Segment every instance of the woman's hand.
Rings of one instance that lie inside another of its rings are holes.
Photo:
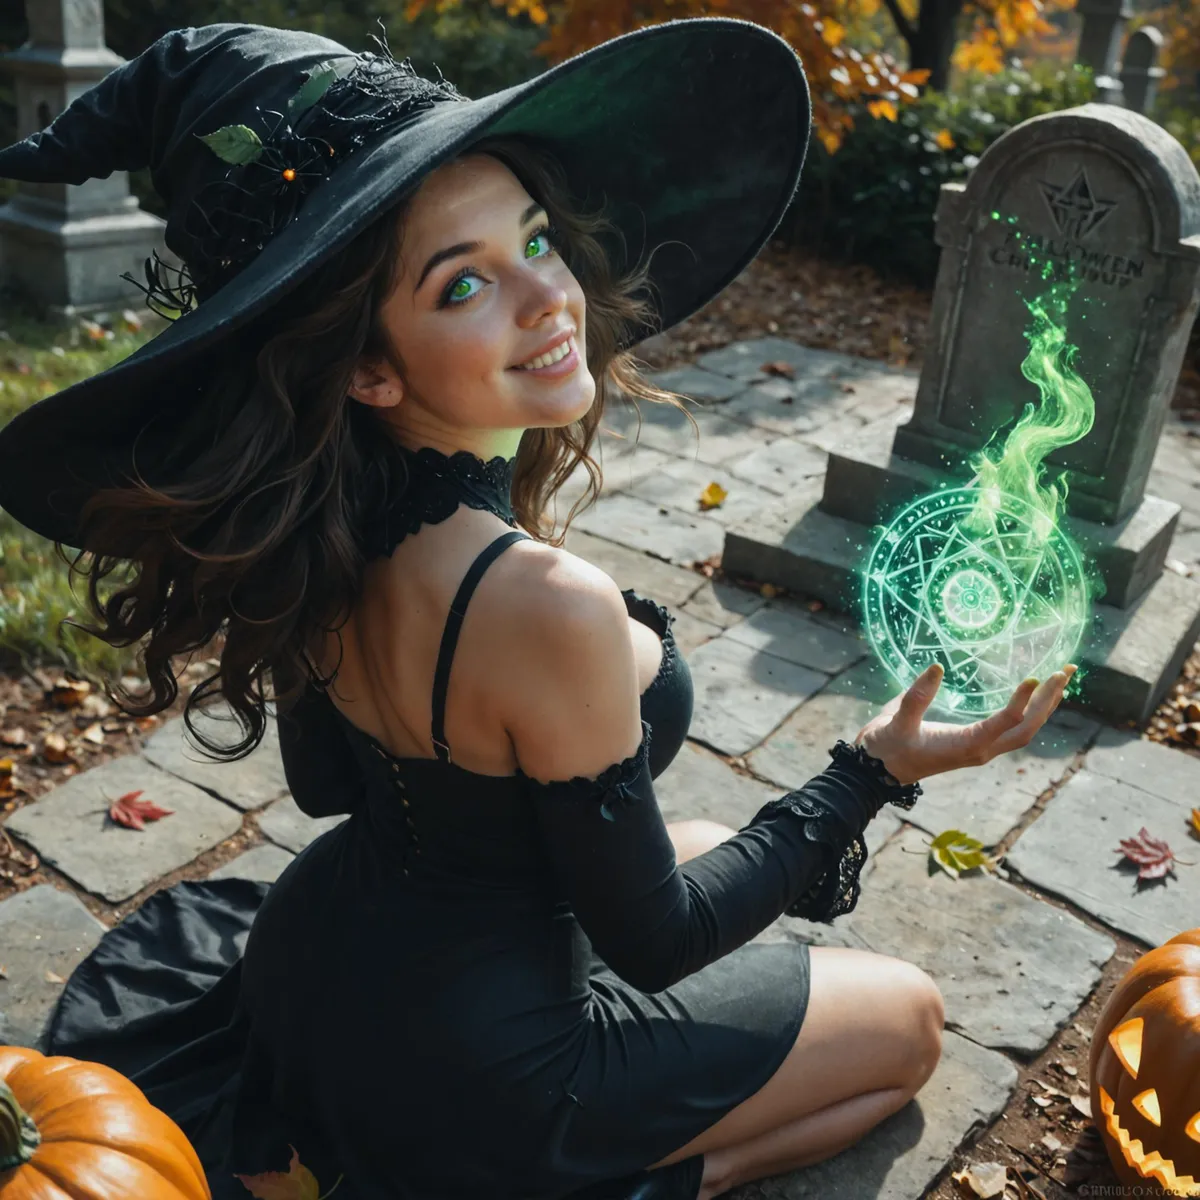
[[[939,663],[928,668],[902,695],[895,698],[859,732],[857,739],[871,756],[881,759],[890,774],[903,785],[961,767],[980,765],[1002,753],[1028,744],[1060,702],[1065,688],[1077,668],[1072,664],[1041,683],[1030,678],[1019,685],[1005,709],[967,726],[921,720],[939,689],[944,673]]]

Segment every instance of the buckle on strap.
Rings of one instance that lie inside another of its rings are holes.
[[[431,740],[434,746],[445,752],[446,761],[451,761],[450,754],[450,747],[444,742],[433,736]]]

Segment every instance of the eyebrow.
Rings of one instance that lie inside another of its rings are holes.
[[[485,245],[477,240],[455,244],[435,252],[426,263],[414,288],[414,295],[418,292],[429,274],[444,261],[461,255],[481,251]],[[535,202],[528,207],[521,215],[518,228],[523,228],[530,223],[537,214],[544,212],[543,206]]]

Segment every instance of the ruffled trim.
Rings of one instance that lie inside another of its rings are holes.
[[[643,694],[643,698],[663,686],[672,673],[678,649],[672,628],[676,618],[667,608],[648,597],[643,597],[632,589],[624,589],[622,593],[629,615],[641,619],[637,614],[657,617],[657,622],[641,622],[653,628],[662,641],[662,655],[658,672]]]
[[[803,836],[809,841],[826,846],[840,854],[840,859],[785,910],[785,915],[827,923],[836,917],[852,911],[856,907],[861,891],[860,876],[868,856],[866,844],[860,834],[846,847],[842,846],[843,835],[828,809],[802,792],[793,792],[768,802],[762,811],[788,810],[803,819]]]
[[[907,811],[914,807],[917,798],[924,793],[920,783],[902,784],[889,773],[881,760],[867,753],[864,746],[860,744],[852,745],[840,739],[829,752],[834,761],[848,761],[868,771],[881,784],[888,790],[888,802]]]
[[[592,802],[598,801],[600,813],[606,820],[615,821],[611,805],[618,803],[624,806],[634,802],[631,786],[647,765],[652,733],[650,725],[642,720],[642,740],[634,754],[606,768],[595,778],[576,776],[569,780],[554,780],[544,783],[527,776],[518,766],[517,773],[524,778],[531,789],[546,791],[553,790],[570,798]]]

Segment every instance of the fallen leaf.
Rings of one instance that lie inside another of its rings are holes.
[[[109,816],[116,823],[129,828],[142,831],[146,821],[155,821],[167,815],[173,815],[173,810],[167,810],[158,806],[151,801],[139,799],[144,788],[126,793],[110,804]]]
[[[1190,816],[1190,820],[1192,831],[1195,835],[1200,836],[1200,808],[1192,808]]]
[[[1041,1144],[1051,1152],[1056,1153],[1064,1148],[1064,1143],[1052,1133],[1047,1133],[1041,1139]]]
[[[288,1145],[293,1154],[287,1172],[265,1172],[254,1175],[234,1175],[258,1200],[323,1200],[333,1192],[341,1181],[341,1177],[324,1197],[320,1195],[318,1182],[310,1170],[301,1164],[295,1148]]]
[[[996,861],[984,852],[982,843],[961,831],[952,829],[944,831],[935,837],[930,844],[930,854],[934,863],[953,878],[957,878],[960,872],[976,869],[991,870]]]
[[[0,964],[0,979],[7,979],[8,976],[4,967],[3,964]]]
[[[1069,1065],[1063,1065],[1061,1068],[1066,1075],[1073,1077],[1077,1076],[1078,1072],[1076,1067]]]
[[[1090,1119],[1092,1118],[1092,1107],[1089,1095],[1079,1094],[1075,1094],[1070,1097],[1070,1102],[1074,1108],[1084,1116]]]
[[[709,484],[702,492],[699,498],[699,505],[702,512],[720,506],[728,496],[728,492],[714,481]]]
[[[962,1186],[968,1187],[980,1200],[990,1200],[1003,1194],[1008,1181],[1007,1167],[999,1161],[969,1165],[964,1170],[953,1173],[952,1178]]]
[[[70,759],[70,755],[65,738],[60,734],[53,732],[47,732],[43,738],[41,755],[47,763],[57,764],[64,763]]]
[[[1037,1079],[1036,1083],[1049,1094],[1057,1097],[1066,1098],[1066,1093],[1047,1083]]]
[[[1139,880],[1150,880],[1163,878],[1168,874],[1174,874],[1175,856],[1166,841],[1152,837],[1144,826],[1136,837],[1124,839],[1120,842],[1120,851],[1129,860],[1137,864],[1139,868],[1137,876]]]
[[[55,984],[62,984],[66,982],[65,978],[48,969],[45,972],[46,981]]]
[[[60,708],[71,708],[80,705],[91,690],[91,685],[86,681],[77,681],[61,680],[55,682],[46,697],[49,702]]]
[[[790,379],[794,378],[796,370],[795,366],[785,361],[772,361],[762,365],[761,370],[766,374],[777,377],[782,377]]]
[[[782,589],[775,585],[770,583],[762,583],[759,588],[759,594],[767,599],[772,599],[777,597],[782,593]]]
[[[23,729],[17,727],[0,730],[0,743],[13,747],[21,747],[28,744],[28,736]]]
[[[1041,1108],[1048,1108],[1053,1101],[1048,1097],[1042,1096],[1031,1096],[1030,1098],[1034,1104]]]
[[[99,722],[95,722],[84,730],[80,736],[84,739],[96,745],[103,745],[105,742],[105,737]]]

